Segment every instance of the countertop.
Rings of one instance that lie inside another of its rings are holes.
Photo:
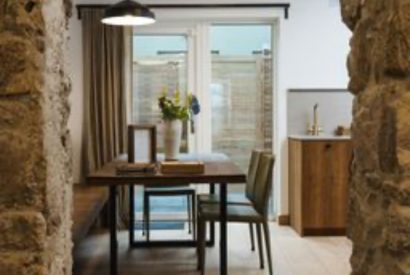
[[[340,140],[342,141],[351,139],[351,136],[336,136],[323,134],[323,135],[316,136],[306,135],[289,135],[290,140],[291,139],[302,140],[314,141],[327,140],[332,140],[336,141]]]

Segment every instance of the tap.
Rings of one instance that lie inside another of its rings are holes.
[[[318,111],[319,105],[320,104],[316,103],[313,108],[313,124],[312,126],[308,128],[308,134],[311,135],[317,136],[323,131],[318,122]]]

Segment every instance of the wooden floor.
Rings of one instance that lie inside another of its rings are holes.
[[[350,275],[350,266],[348,260],[351,253],[351,242],[345,237],[318,237],[300,238],[290,227],[282,227],[272,224],[271,229],[274,269],[275,275]],[[124,275],[136,274],[141,275],[157,275],[164,274],[180,275],[200,274],[196,270],[196,254],[194,248],[140,249],[128,250],[128,236],[127,232],[120,232],[119,237],[119,274]],[[108,233],[93,233],[76,248],[74,258],[74,275],[100,275],[109,274]],[[238,275],[257,275],[268,274],[267,270],[259,270],[258,254],[250,250],[248,226],[239,224],[229,224],[229,235],[228,242],[229,252],[229,274]],[[218,246],[207,249],[206,274],[218,274]],[[178,233],[168,231],[159,231],[153,234],[153,238],[161,236],[172,236]]]

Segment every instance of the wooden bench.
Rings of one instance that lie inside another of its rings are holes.
[[[84,238],[92,226],[99,216],[101,211],[108,199],[108,192],[107,188],[99,187],[87,186],[83,184],[74,184],[74,191],[73,200],[74,208],[73,215],[72,238],[74,244],[77,244],[80,240]]]

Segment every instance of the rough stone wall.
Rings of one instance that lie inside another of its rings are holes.
[[[353,253],[351,258],[352,274],[364,274],[379,275],[383,274],[396,275],[410,274],[410,0],[371,1],[355,0],[341,0],[343,17],[346,24],[353,32],[351,43],[351,52],[348,59],[348,64],[351,80],[349,85],[351,91],[355,94],[353,128],[354,157],[350,187],[349,218],[349,236],[353,242]]]
[[[69,113],[68,96],[70,89],[65,67],[65,60],[67,19],[71,12],[71,2],[62,0],[0,0],[0,233],[0,274],[71,274],[71,268],[71,173],[70,144],[66,127]]]

